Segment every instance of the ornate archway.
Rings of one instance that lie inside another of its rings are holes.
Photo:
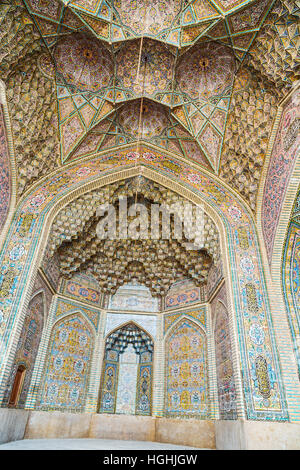
[[[27,277],[36,270],[37,259],[45,246],[48,230],[55,213],[65,204],[79,194],[126,177],[142,174],[174,190],[195,203],[204,202],[207,212],[212,214],[220,229],[223,255],[225,260],[228,285],[236,323],[232,325],[239,350],[239,354],[243,370],[242,387],[244,393],[246,414],[249,419],[258,419],[262,417],[273,419],[287,419],[284,395],[280,377],[281,373],[276,348],[266,286],[263,274],[261,256],[254,222],[250,211],[236,194],[216,178],[212,179],[205,170],[201,170],[195,165],[188,165],[179,158],[170,157],[167,153],[159,153],[151,147],[142,146],[138,161],[129,148],[115,153],[100,155],[91,160],[67,166],[34,187],[19,204],[1,254],[1,261],[6,270],[1,278],[0,293],[2,300],[1,307],[3,319],[0,328],[2,339],[2,359],[3,371],[9,368],[15,340],[18,336],[18,327],[23,321],[22,310],[28,299]],[[270,398],[266,399],[260,392],[260,387],[257,375],[256,358],[262,355],[268,365],[264,370],[265,379],[270,388]],[[259,315],[259,328],[264,331],[263,342],[258,342],[250,336],[250,328]]]
[[[11,373],[8,378],[4,395],[2,405],[16,406],[19,408],[24,408],[26,403],[35,364],[46,319],[46,309],[45,294],[42,289],[33,295],[28,305],[24,322],[17,346],[12,368]],[[18,392],[15,394],[16,384],[16,380],[18,381]],[[16,379],[22,375],[22,380]],[[22,374],[18,373],[22,367]]]
[[[107,337],[105,343],[105,353],[100,391],[99,410],[100,413],[134,414],[141,415],[151,415],[152,403],[152,384],[154,343],[150,335],[132,322],[112,332]]]

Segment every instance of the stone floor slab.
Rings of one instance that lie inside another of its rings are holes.
[[[0,445],[0,450],[194,450],[200,450],[193,447],[184,446],[162,443],[142,441],[126,441],[116,440],[94,439],[27,439],[25,440],[15,441],[5,444]]]

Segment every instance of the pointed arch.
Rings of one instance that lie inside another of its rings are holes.
[[[34,298],[40,294],[42,295],[43,301],[43,328],[45,324],[45,320],[47,319],[48,312],[47,311],[47,307],[46,296],[44,288],[41,288],[34,292],[30,301],[30,302],[34,300]]]
[[[259,243],[252,213],[248,207],[235,192],[217,178],[212,179],[208,172],[191,163],[187,165],[184,161],[165,152],[159,153],[150,146],[142,146],[138,164],[132,160],[131,146],[118,151],[117,158],[114,152],[96,155],[93,159],[70,163],[36,184],[22,198],[15,213],[14,222],[11,226],[0,258],[0,262],[5,263],[15,243],[23,244],[24,251],[21,259],[5,276],[0,287],[0,310],[3,284],[7,293],[4,320],[0,326],[0,333],[2,337],[3,363],[0,381],[7,370],[7,362],[14,349],[15,340],[18,336],[18,324],[24,321],[19,309],[29,301],[26,283],[29,272],[34,273],[38,264],[38,257],[44,250],[50,225],[57,211],[71,200],[86,192],[122,179],[141,174],[175,191],[195,203],[204,204],[205,211],[212,216],[220,232],[222,253],[224,257],[226,270],[225,277],[229,287],[229,297],[234,313],[234,321],[231,326],[235,338],[234,347],[239,348],[239,359],[235,367],[243,369],[243,374],[239,380],[239,394],[243,390],[248,419],[268,418],[284,420],[288,418],[281,377],[281,371],[274,333]],[[254,321],[255,313],[245,294],[245,287],[247,276],[253,277],[253,295],[256,299],[266,333],[263,345],[259,346],[248,340],[248,318]],[[266,401],[260,393],[259,385],[252,372],[257,357],[262,355],[267,362],[267,370],[272,382],[271,403]],[[19,236],[20,228],[25,230],[28,237],[25,244],[23,238]],[[247,319],[242,313],[247,310]],[[297,393],[300,399],[300,387]]]
[[[228,309],[224,301],[219,298],[217,300],[217,305],[214,312],[213,316],[213,320],[212,324],[213,332],[215,329],[218,312],[221,310],[219,309],[226,309],[224,310],[228,311]]]
[[[16,407],[18,403],[24,382],[26,376],[27,370],[27,364],[23,362],[19,362],[17,365],[17,369],[15,375],[14,374],[14,379],[8,403],[8,407]]]
[[[33,294],[26,310],[25,319],[19,339],[14,358],[11,365],[11,373],[7,382],[6,389],[2,404],[8,403],[11,406],[17,406],[24,409],[27,398],[31,382],[33,372],[45,323],[46,307],[44,289],[40,289]],[[19,366],[25,366],[26,372],[22,374],[22,380],[18,382],[18,394],[14,392],[16,380],[19,374]],[[12,394],[14,404],[12,405],[11,400]]]
[[[237,397],[235,379],[236,372],[234,369],[234,364],[232,354],[232,345],[230,335],[229,313],[226,304],[220,298],[216,298],[214,308],[212,307],[213,320],[212,325],[215,353],[215,362],[218,394],[219,412],[220,419],[228,420],[229,419],[237,419]]]
[[[181,318],[171,327],[165,339],[165,412],[167,417],[196,417],[202,419],[210,419],[210,412],[208,386],[208,370],[207,347],[207,340],[205,332],[198,322],[194,321],[189,318]]]
[[[195,318],[191,318],[191,316],[188,316],[186,311],[183,312],[174,312],[174,315],[179,314],[180,316],[168,327],[164,333],[164,340],[167,340],[168,336],[172,333],[172,330],[176,328],[176,325],[185,320],[192,322],[190,323],[195,323],[196,326],[199,327],[202,332],[206,337],[207,333],[206,329],[202,323]]]
[[[91,333],[95,339],[96,334],[96,330],[95,326],[85,313],[85,312],[80,309],[80,307],[75,307],[75,308],[65,313],[60,315],[54,322],[52,326],[52,330],[59,322],[64,320],[71,316],[77,315],[81,316],[84,321],[88,324],[91,330]]]
[[[113,413],[147,415],[151,415],[152,405],[152,388],[153,366],[154,340],[148,332],[133,321],[129,321],[109,332],[106,337],[105,342],[105,349],[102,372],[101,383],[99,394],[99,413]]]
[[[110,330],[108,330],[104,337],[105,341],[106,341],[108,337],[112,334],[116,332],[122,328],[127,326],[128,325],[132,324],[142,331],[148,336],[149,336],[152,342],[154,343],[155,339],[151,333],[137,321],[131,318],[130,320],[126,320],[126,321],[118,325]]]
[[[84,411],[90,376],[91,359],[95,341],[95,330],[90,321],[84,316],[82,312],[77,310],[76,312],[67,314],[60,318],[53,324],[49,341],[46,362],[44,366],[43,378],[39,391],[37,403],[38,408],[43,409],[80,411]]]
[[[298,86],[292,90],[280,105],[273,128],[268,150],[261,177],[260,186],[257,199],[257,219],[260,233],[265,246],[266,253],[272,273],[281,255],[282,246],[293,204],[295,198],[298,190],[300,171],[300,148],[299,125],[300,113],[299,109],[300,95],[300,87]]]
[[[287,397],[292,396],[300,400],[300,393],[299,368],[296,363],[300,358],[297,344],[293,325],[295,319],[294,314],[293,303],[288,300],[289,294],[288,279],[293,269],[289,272],[284,272],[287,268],[291,245],[287,249],[287,240],[291,240],[291,222],[294,203],[299,190],[300,172],[299,119],[299,109],[300,89],[298,84],[281,103],[273,128],[266,159],[263,167],[257,201],[257,228],[262,250],[263,259],[265,259],[264,268],[267,283],[269,287],[269,292],[273,321],[273,326],[280,355],[282,375]],[[299,421],[298,411],[291,402],[288,406],[291,421]],[[263,214],[267,215],[266,220],[263,219]]]

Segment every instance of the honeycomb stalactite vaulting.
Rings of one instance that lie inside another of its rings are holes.
[[[146,233],[142,233],[138,240],[134,239],[118,240],[102,239],[97,236],[97,226],[100,219],[97,215],[97,207],[110,201],[118,208],[120,198],[127,196],[129,204],[136,202],[143,205],[148,211],[141,216],[150,221],[150,210],[152,204],[170,205],[185,202],[181,197],[161,186],[139,177],[126,182],[107,186],[101,192],[96,191],[80,197],[68,205],[59,213],[54,221],[48,247],[51,255],[57,253],[60,261],[60,271],[63,276],[70,277],[77,272],[89,272],[97,278],[104,293],[114,294],[119,286],[133,279],[146,285],[154,295],[165,295],[170,286],[177,280],[185,278],[193,280],[198,286],[206,283],[209,270],[213,263],[218,262],[220,257],[218,232],[214,223],[204,212],[203,217],[203,247],[194,249],[188,245],[188,239],[154,240],[150,238],[146,239]],[[132,222],[135,217],[128,217],[128,223]]]
[[[1,41],[0,54],[1,63],[0,68],[1,74],[1,78],[4,79],[10,74],[10,70],[23,62],[27,55],[40,51],[41,46],[39,33],[36,29],[32,20],[28,14],[23,10],[10,4],[10,2],[1,2],[0,9],[0,37]]]
[[[0,52],[1,56],[0,75],[6,86],[6,94],[11,120],[18,176],[18,194],[20,195],[34,182],[55,168],[59,154],[59,148],[56,93],[54,78],[50,57],[42,43],[40,36],[28,15],[23,11],[12,7],[4,17],[0,27],[1,41]],[[49,75],[45,75],[41,70],[40,63],[46,60],[49,70]],[[2,4],[2,12],[6,6]]]
[[[257,193],[273,122],[277,112],[279,100],[282,95],[276,92],[270,83],[266,84],[262,79],[252,74],[250,70],[245,67],[238,74],[235,82],[227,124],[222,153],[220,169],[220,176],[240,193],[255,211]]]
[[[300,78],[299,65],[299,49],[300,45],[299,26],[299,4],[294,1],[281,1],[276,2],[269,15],[252,48],[250,49],[247,61],[252,67],[270,80],[275,83],[276,87],[288,90]]]
[[[38,65],[38,53],[27,59],[26,63],[9,74],[6,82],[8,86],[7,95],[8,104],[12,120],[12,127],[17,165],[18,169],[18,190],[19,194],[23,193],[25,189],[39,178],[45,175],[56,167],[59,156],[59,143],[57,129],[57,116],[56,93],[53,79],[45,77],[41,72]]]
[[[195,0],[188,2],[100,2],[66,2],[62,1],[46,2],[28,0],[15,2],[2,2],[0,10],[0,78],[6,83],[16,154],[18,178],[18,190],[19,196],[38,179],[64,163],[134,142],[139,137],[197,164],[218,175],[235,188],[255,211],[259,180],[276,108],[279,102],[299,78],[299,63],[297,53],[299,46],[299,5],[291,0],[240,2],[215,2]],[[154,126],[149,136],[145,130],[151,119],[142,113],[142,134],[132,131],[131,121],[139,122],[140,98],[147,98],[152,121],[160,120],[160,125]]]

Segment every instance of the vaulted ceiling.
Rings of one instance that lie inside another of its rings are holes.
[[[97,279],[103,293],[114,294],[120,286],[134,279],[150,288],[153,295],[157,296],[164,295],[175,281],[183,279],[189,279],[199,286],[206,284],[209,270],[212,266],[220,264],[220,245],[218,231],[215,224],[207,214],[203,212],[203,248],[192,247],[184,231],[182,240],[173,236],[169,239],[152,239],[148,230],[148,223],[140,225],[147,228],[148,238],[146,232],[142,232],[142,238],[137,240],[130,237],[122,239],[99,238],[97,228],[98,224],[103,218],[97,211],[98,207],[109,202],[115,205],[117,218],[117,231],[119,227],[119,208],[120,198],[128,197],[128,203],[142,203],[146,210],[140,216],[141,220],[150,221],[152,204],[169,207],[176,203],[184,204],[186,201],[179,195],[143,177],[137,177],[106,186],[100,190],[95,190],[77,198],[62,209],[56,217],[53,223],[48,244],[48,256],[54,256],[58,259],[61,274],[66,278],[71,277],[76,273],[90,273]],[[132,217],[128,216],[128,224],[137,216]]]
[[[251,1],[229,0],[80,0],[76,1],[50,0],[16,0],[0,2],[0,76],[6,84],[17,165],[19,196],[38,179],[59,166],[104,150],[143,140],[174,153],[201,166],[220,177],[238,191],[254,210],[261,172],[278,104],[299,78],[299,9],[295,0],[265,0]]]

